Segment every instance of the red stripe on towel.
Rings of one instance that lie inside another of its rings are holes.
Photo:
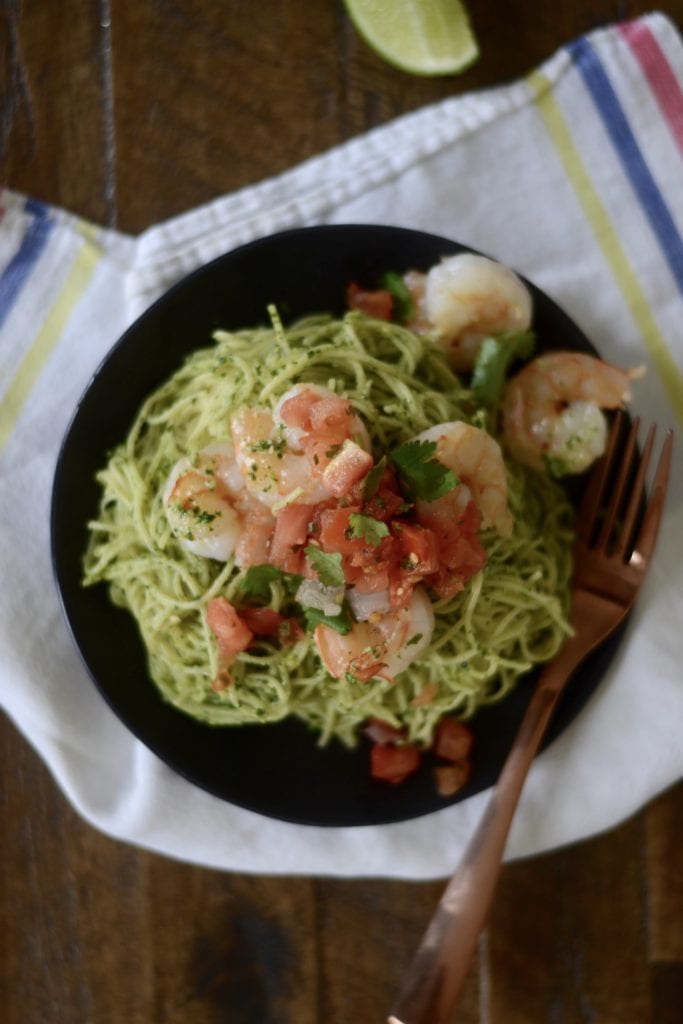
[[[641,67],[681,153],[683,156],[683,89],[658,41],[646,23],[641,20],[622,23],[619,27],[620,33],[627,42]]]

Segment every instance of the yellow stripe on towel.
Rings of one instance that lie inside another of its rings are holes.
[[[609,216],[593,184],[579,152],[574,143],[567,123],[554,96],[548,79],[539,72],[535,72],[526,79],[534,93],[537,106],[547,130],[598,243],[618,285],[660,377],[677,419],[683,426],[683,377],[661,333],[636,275],[631,265]]]
[[[102,255],[98,246],[91,241],[87,225],[81,227],[84,238],[62,287],[24,358],[18,368],[0,404],[0,453],[4,448],[37,379],[56,343],[60,337],[78,301],[82,295]]]

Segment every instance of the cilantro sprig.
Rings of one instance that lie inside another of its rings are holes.
[[[248,600],[267,605],[272,599],[271,584],[279,583],[283,586],[288,597],[294,596],[302,580],[301,576],[286,572],[270,564],[262,564],[249,567],[239,583],[238,592],[241,600]]]
[[[363,482],[363,498],[364,502],[369,502],[377,493],[386,469],[387,461],[386,456],[383,454],[366,476]]]
[[[379,546],[384,538],[388,537],[390,534],[389,528],[386,523],[369,516],[358,513],[351,513],[349,517],[349,524],[348,533],[351,538],[356,538],[364,540],[373,547]]]
[[[310,607],[303,607],[303,613],[307,630],[311,632],[319,625],[324,625],[334,630],[342,635],[347,635],[352,629],[354,622],[348,602],[344,602],[340,612],[335,615],[327,615],[321,610]]]
[[[323,586],[335,588],[344,586],[345,580],[343,569],[341,564],[342,556],[339,552],[327,553],[313,545],[309,545],[303,550],[311,566],[317,574],[320,582]]]
[[[303,580],[302,576],[284,571],[270,564],[261,564],[249,568],[240,582],[238,590],[240,602],[265,606],[269,605],[272,598],[271,585],[275,583],[282,585],[288,600],[295,601],[296,595]],[[295,602],[296,615],[308,631],[312,633],[319,624],[326,625],[343,635],[349,634],[354,621],[348,602],[343,601],[340,613],[333,615],[326,615],[323,611]],[[317,548],[312,548],[323,556],[323,560],[328,557]],[[332,556],[333,564],[336,564],[336,558]]]
[[[436,442],[424,440],[414,440],[402,444],[390,454],[390,459],[396,467],[402,480],[412,497],[429,501],[435,501],[454,489],[459,482],[452,470],[435,458]]]

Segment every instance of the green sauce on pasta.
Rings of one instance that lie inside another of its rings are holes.
[[[146,400],[127,438],[98,475],[103,492],[99,517],[90,524],[90,541],[84,564],[84,584],[107,583],[114,603],[131,610],[147,648],[150,674],[165,699],[182,711],[212,726],[275,721],[294,714],[319,733],[322,744],[335,737],[352,746],[360,724],[371,717],[407,727],[409,738],[428,745],[437,720],[446,712],[469,718],[484,704],[503,699],[523,673],[554,656],[569,628],[566,620],[571,564],[573,510],[558,483],[506,459],[513,534],[507,539],[490,530],[481,535],[489,560],[455,597],[434,602],[436,623],[430,647],[393,681],[334,679],[324,669],[311,634],[285,648],[261,639],[231,665],[232,685],[217,692],[210,686],[217,673],[216,644],[203,615],[208,600],[219,595],[235,600],[244,574],[233,565],[189,554],[171,532],[161,497],[174,462],[228,436],[230,415],[241,406],[272,406],[295,382],[322,384],[349,400],[368,428],[376,458],[436,423],[461,419],[479,422],[471,397],[436,345],[406,329],[349,313],[343,320],[312,316],[284,330],[277,320],[274,327],[216,333],[214,346],[195,351],[172,377]],[[282,609],[289,597],[277,581],[271,585],[272,608]]]

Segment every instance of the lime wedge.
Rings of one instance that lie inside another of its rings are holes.
[[[463,4],[457,0],[345,0],[345,4],[355,28],[368,45],[383,59],[401,70],[418,75],[445,75],[460,72],[472,63],[479,55],[477,43],[470,26],[468,16]]]

